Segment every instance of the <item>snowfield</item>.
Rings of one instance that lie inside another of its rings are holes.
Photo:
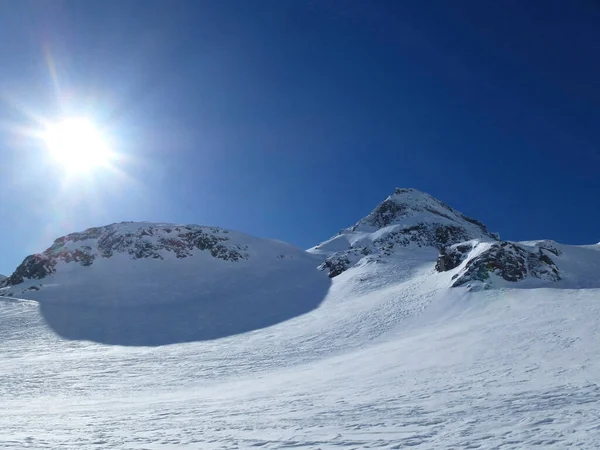
[[[126,347],[60,338],[44,318],[38,302],[6,299],[0,301],[0,399],[0,448],[141,449],[216,448],[445,448],[597,448],[600,437],[600,362],[596,356],[600,333],[600,289],[502,289],[473,292],[463,288],[447,289],[449,273],[435,274],[428,250],[399,257],[396,263],[353,268],[333,280],[325,300],[313,311],[273,326],[220,339],[151,347]]]
[[[506,242],[480,222],[415,189],[398,189],[368,216],[309,251],[219,228],[194,225],[134,223],[111,224],[60,237],[43,253],[29,256],[0,286],[0,448],[13,449],[287,449],[460,449],[600,449],[600,245],[569,246],[550,241]]]

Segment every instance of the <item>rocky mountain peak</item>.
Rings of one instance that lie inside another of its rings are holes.
[[[489,232],[483,223],[463,214],[428,194],[413,188],[397,188],[393,193],[376,207],[371,213],[351,227],[343,230],[337,235],[308,251],[325,255],[326,259],[321,268],[329,271],[330,276],[336,276],[365,258],[376,260],[390,256],[399,248],[413,248],[426,247],[438,249],[470,240],[493,241],[499,240],[499,235]]]
[[[362,219],[349,230],[352,231],[371,231],[393,225],[414,225],[418,223],[431,222],[453,223],[471,230],[473,233],[485,235],[491,238],[497,237],[490,233],[483,223],[459,212],[439,200],[428,194],[413,188],[396,188],[395,192],[377,206],[369,215]]]

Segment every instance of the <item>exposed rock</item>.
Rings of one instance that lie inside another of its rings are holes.
[[[331,278],[335,277],[347,270],[350,265],[350,261],[347,254],[337,254],[330,257],[318,267],[321,270],[328,270],[328,276]]]
[[[321,269],[330,269],[330,276],[333,277],[338,275],[360,260],[364,256],[374,254],[384,256],[391,256],[396,248],[409,247],[432,247],[440,250],[449,246],[469,240],[471,237],[467,231],[459,226],[434,223],[423,223],[390,232],[375,240],[367,246],[356,245],[344,252],[337,252],[328,257],[325,263],[321,265]],[[336,269],[331,271],[332,266]]]
[[[402,213],[405,208],[400,204],[396,202],[391,199],[388,199],[383,202],[372,212],[370,216],[366,221],[373,226],[380,228],[390,225],[393,221],[395,219]]]
[[[49,274],[54,273],[57,260],[51,258],[42,254],[37,254],[26,257],[13,274],[3,281],[3,286],[8,286],[22,283],[26,279],[41,279],[45,277]]]
[[[543,253],[541,248],[537,254],[532,254],[528,259],[528,269],[531,276],[542,279],[557,281],[561,279],[559,269],[550,257]]]
[[[559,270],[551,258],[544,254],[542,248],[535,251],[530,251],[518,244],[507,242],[493,244],[486,250],[477,256],[467,261],[464,271],[454,276],[453,287],[460,286],[475,281],[486,282],[492,273],[509,282],[515,282],[523,280],[528,276],[553,281],[560,280]],[[459,257],[455,253],[463,253],[455,250],[453,254],[453,262]]]
[[[472,244],[461,244],[451,247],[442,247],[436,263],[435,267],[438,272],[442,272],[451,270],[457,267],[467,258],[469,253],[472,249]]]
[[[126,254],[132,259],[163,259],[171,252],[178,258],[192,257],[196,250],[207,252],[213,257],[226,261],[236,261],[247,259],[246,246],[230,244],[227,231],[214,227],[204,227],[192,225],[184,226],[170,226],[151,224],[126,223],[91,228],[83,232],[73,233],[56,239],[51,247],[42,253],[28,256],[10,277],[0,282],[2,286],[18,285],[27,279],[41,279],[56,271],[57,263],[76,263],[82,266],[91,266],[97,258],[110,258],[116,254]]]
[[[386,254],[391,254],[396,246],[405,247],[411,246],[420,247],[431,247],[441,249],[447,246],[466,241],[470,239],[469,234],[462,228],[454,225],[432,224],[423,223],[421,224],[396,230],[385,235],[384,237],[376,239],[373,243],[375,248]]]
[[[543,240],[545,241],[540,241],[535,244],[536,247],[542,250],[545,250],[555,255],[555,256],[559,256],[563,253],[556,247],[556,242],[549,240]]]

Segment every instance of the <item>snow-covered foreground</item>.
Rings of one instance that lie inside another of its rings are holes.
[[[169,448],[423,448],[530,448],[540,445],[549,448],[597,448],[600,437],[600,361],[596,356],[600,335],[600,289],[502,289],[474,292],[461,288],[447,289],[450,274],[435,274],[431,256],[412,251],[396,264],[377,264],[350,270],[335,278],[323,302],[312,311],[273,326],[219,339],[152,347],[124,347],[60,338],[46,321],[37,302],[0,299],[0,448],[144,449]]]

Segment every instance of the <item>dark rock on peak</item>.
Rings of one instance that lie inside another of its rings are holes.
[[[401,224],[406,221],[414,222],[416,218],[418,222],[439,222],[463,227],[469,230],[471,234],[483,235],[488,238],[496,239],[495,235],[489,232],[483,223],[455,210],[443,202],[419,190],[410,188],[396,188],[394,193],[377,206],[371,213],[349,229],[341,232],[366,231]]]
[[[397,188],[394,193],[377,206],[371,213],[350,228],[343,230],[331,239],[316,246],[312,251],[326,254],[326,261],[320,266],[324,270],[329,270],[330,277],[336,276],[351,267],[367,255],[374,261],[384,257],[392,256],[397,249],[427,247],[440,249],[471,240],[490,241],[497,241],[499,237],[495,234],[489,232],[483,223],[463,214],[430,195],[416,189],[406,188]],[[449,259],[439,264],[456,264]]]
[[[370,217],[369,223],[374,226],[380,228],[390,225],[406,208],[405,206],[396,202],[391,199],[387,199],[380,204],[371,214],[371,219]]]

